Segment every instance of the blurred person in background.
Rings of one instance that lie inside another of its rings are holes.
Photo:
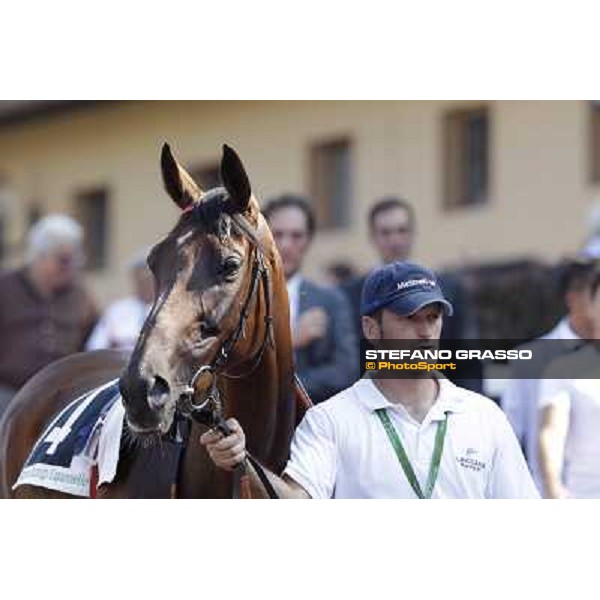
[[[309,204],[302,196],[284,195],[269,201],[263,210],[281,257],[285,274],[290,305],[290,317],[296,370],[314,404],[321,402],[350,385],[358,376],[359,357],[357,340],[352,323],[346,298],[337,290],[320,286],[305,278],[301,273],[304,258],[311,244],[315,230],[315,217]]]
[[[39,370],[55,360],[83,349],[86,341],[97,319],[95,304],[80,282],[80,276],[84,262],[83,246],[83,230],[77,222],[65,215],[56,214],[43,217],[28,232],[25,266],[0,276],[0,413],[4,410],[10,400],[22,385]]]
[[[569,262],[563,269],[560,279],[560,290],[567,312],[552,330],[533,341],[517,348],[533,350],[533,361],[512,361],[511,370],[515,377],[509,381],[501,399],[500,403],[510,422],[524,451],[531,472],[539,491],[543,492],[543,479],[539,468],[538,449],[539,423],[539,397],[543,373],[551,361],[564,354],[571,352],[581,345],[582,340],[589,339],[593,336],[593,321],[591,311],[591,285],[599,263],[591,260],[575,260]]]
[[[370,240],[378,256],[380,266],[397,261],[405,261],[411,256],[414,238],[415,220],[414,210],[410,204],[403,199],[392,197],[386,197],[374,204],[371,208],[368,217]],[[362,289],[368,274],[365,274],[346,283],[342,287],[350,302],[353,315],[353,323],[359,336],[362,336],[361,319],[360,310]]]
[[[586,221],[587,221],[588,236],[580,251],[580,253],[583,258],[594,259],[600,259],[600,200],[596,200],[591,206],[588,212]]]
[[[129,262],[129,271],[131,279],[133,294],[114,302],[105,310],[87,342],[86,350],[108,349],[133,350],[138,337],[154,299],[154,280],[146,262],[149,249],[145,249],[136,254]]]
[[[588,288],[589,300],[589,313],[592,324],[591,341],[575,350],[556,359],[548,366],[540,383],[539,402],[540,415],[539,438],[539,466],[545,496],[549,498],[600,498],[600,389],[600,280],[600,272],[596,271]]]
[[[368,220],[370,240],[382,265],[410,259],[414,244],[416,225],[415,213],[412,205],[403,199],[395,197],[385,197],[374,204],[369,211]],[[457,278],[448,274],[440,273],[438,278],[444,294],[454,307],[454,314],[444,322],[441,338],[441,348],[450,349],[453,340],[457,340],[476,337],[477,331],[475,320],[469,316],[468,299],[464,288]],[[360,313],[360,304],[363,285],[368,275],[364,275],[346,284],[341,287],[349,299],[353,315],[353,323],[357,336],[362,337]],[[477,361],[469,361],[470,365],[462,365],[460,370],[451,376],[454,383],[475,391],[480,392],[482,387],[482,373]]]

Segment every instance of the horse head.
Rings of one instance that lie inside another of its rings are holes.
[[[167,144],[162,149],[161,164],[164,185],[169,195],[183,213],[170,233],[151,250],[147,261],[155,280],[155,299],[128,364],[120,380],[120,387],[130,429],[138,433],[167,433],[183,398],[192,391],[195,403],[208,394],[211,378],[194,377],[206,366],[210,372],[218,366],[229,373],[240,372],[261,357],[268,339],[271,315],[269,280],[269,270],[281,271],[280,260],[268,228],[253,194],[245,168],[234,150],[224,145],[221,166],[222,186],[204,192],[173,156]]]

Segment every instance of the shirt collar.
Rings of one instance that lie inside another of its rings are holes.
[[[297,293],[301,284],[302,280],[302,275],[298,272],[291,277],[286,282],[287,286],[288,294],[293,293]]]
[[[465,407],[465,399],[461,396],[459,388],[445,377],[438,377],[439,391],[437,399],[429,412],[430,420],[443,420],[446,412],[454,413],[458,413],[463,411]],[[357,382],[358,390],[358,396],[361,402],[368,410],[373,411],[383,408],[396,410],[403,405],[391,403],[381,392],[371,377],[365,377]]]
[[[581,338],[575,332],[572,328],[569,322],[568,317],[565,317],[559,322],[553,331],[552,334],[555,339],[570,340],[578,340]]]

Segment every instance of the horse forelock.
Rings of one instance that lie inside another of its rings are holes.
[[[225,188],[219,187],[205,192],[190,208],[186,210],[180,221],[172,233],[179,236],[184,228],[190,227],[196,230],[217,235],[220,241],[224,242],[233,235],[237,237],[245,237],[253,245],[260,248],[271,259],[274,244],[270,235],[265,236],[266,221],[261,216],[259,212],[256,222],[246,214],[240,213],[236,206],[231,200]]]
[[[228,214],[228,196],[225,188],[215,188],[207,192],[188,209],[183,215],[181,223],[186,224],[190,223],[196,228],[200,228],[208,232],[219,233],[219,229],[223,226],[222,224]]]
[[[256,243],[256,236],[252,230],[253,226],[248,222],[251,227],[244,226],[244,222],[239,219],[239,213],[236,207],[231,201],[227,191],[222,186],[205,192],[183,215],[179,225],[184,227],[191,225],[194,229],[198,229],[207,233],[212,233],[217,235],[222,242],[234,234],[247,237]],[[175,231],[181,231],[180,227],[176,227]]]

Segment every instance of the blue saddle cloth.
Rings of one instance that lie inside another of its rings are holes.
[[[109,412],[120,398],[118,380],[113,380],[102,386],[90,391],[73,401],[58,414],[40,437],[30,454],[13,489],[26,483],[84,497],[90,496],[91,472],[97,456],[99,439],[103,424]]]

